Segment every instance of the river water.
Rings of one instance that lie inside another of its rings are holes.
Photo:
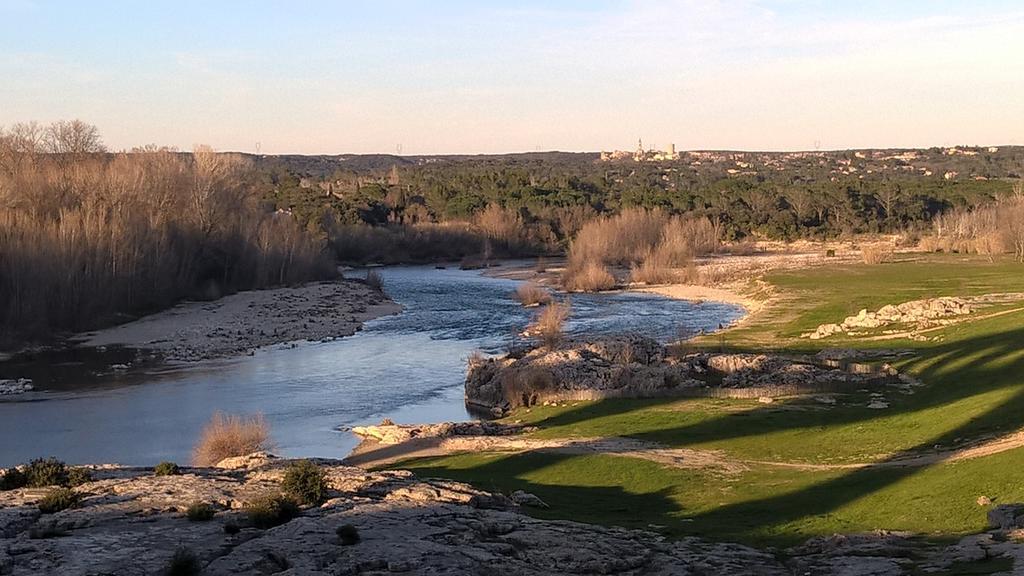
[[[189,462],[191,448],[214,411],[241,414],[263,413],[270,425],[274,452],[286,456],[345,457],[358,441],[347,430],[350,426],[379,422],[384,416],[400,423],[435,422],[469,418],[463,403],[464,360],[475,350],[500,354],[529,321],[531,313],[509,297],[517,281],[483,276],[479,272],[429,267],[394,267],[381,270],[388,294],[405,308],[402,313],[369,321],[357,335],[332,341],[280,346],[258,351],[252,356],[101,377],[88,376],[83,363],[80,381],[63,382],[60,387],[0,402],[0,466],[8,466],[41,456],[55,456],[71,463],[113,462],[148,466],[163,460]],[[572,315],[566,329],[571,333],[597,334],[636,331],[668,342],[682,333],[713,330],[742,316],[740,307],[716,302],[691,303],[638,292],[571,296]]]

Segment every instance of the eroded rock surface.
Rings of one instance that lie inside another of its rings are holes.
[[[316,461],[326,471],[331,490],[324,505],[305,509],[299,517],[268,530],[250,525],[243,507],[258,496],[278,491],[287,461],[263,455],[234,462],[236,469],[183,469],[180,475],[155,477],[151,469],[110,466],[93,467],[94,480],[75,489],[84,495],[79,506],[44,516],[35,505],[47,489],[20,489],[0,493],[0,574],[15,576],[45,574],[126,576],[164,574],[176,549],[188,549],[204,575],[273,574],[292,575],[407,574],[506,575],[610,574],[627,575],[751,575],[914,574],[997,557],[1023,557],[1016,512],[993,518],[1000,530],[967,537],[949,547],[932,546],[910,534],[884,532],[816,538],[779,555],[736,544],[711,542],[694,537],[670,540],[652,532],[537,519],[522,514],[518,505],[543,508],[548,505],[531,494],[515,491],[511,497],[485,492],[459,482],[419,479],[407,471],[367,472],[329,460]],[[196,501],[208,502],[217,511],[212,520],[191,522],[184,515],[185,507]],[[345,524],[354,527],[358,541],[343,542],[336,531]]]
[[[205,575],[250,574],[370,574],[392,572],[416,574],[707,574],[785,574],[789,572],[771,555],[745,546],[711,543],[693,538],[673,543],[648,532],[533,519],[518,512],[518,504],[542,507],[547,504],[522,492],[510,498],[477,490],[463,483],[419,479],[404,471],[370,473],[329,461],[318,461],[327,472],[332,491],[325,505],[304,510],[301,516],[275,528],[261,530],[249,525],[243,507],[257,496],[278,490],[286,460],[254,458],[252,467],[235,469],[183,469],[182,475],[155,477],[150,469],[104,467],[94,471],[95,480],[75,489],[85,495],[79,507],[43,516],[34,504],[46,489],[21,489],[0,493],[0,575],[59,574],[153,575],[164,571],[176,549],[183,547],[193,552]],[[193,501],[210,502],[218,512],[210,522],[190,522],[182,512]],[[359,542],[343,546],[335,530],[346,523],[356,527]],[[235,522],[241,530],[229,535],[223,526]]]

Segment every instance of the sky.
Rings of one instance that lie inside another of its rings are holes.
[[[79,118],[98,126],[108,147],[115,150],[150,144],[276,154],[399,153],[403,154],[494,153],[545,150],[588,151],[635,148],[640,137],[646,147],[689,149],[791,150],[1024,144],[1024,2],[997,0],[578,0],[176,1],[172,2],[0,0],[0,124]]]

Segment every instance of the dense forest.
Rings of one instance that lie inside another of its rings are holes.
[[[618,213],[626,208],[639,207],[708,218],[719,225],[725,241],[749,238],[790,240],[832,238],[860,233],[919,233],[930,229],[935,216],[954,209],[986,205],[1008,195],[1024,170],[1024,147],[985,148],[958,147],[949,149],[776,153],[726,152],[692,152],[667,161],[602,161],[597,154],[541,153],[493,156],[406,157],[384,156],[259,157],[254,160],[267,179],[268,202],[291,212],[308,226],[343,240],[340,255],[357,260],[374,254],[356,249],[356,237],[405,246],[394,235],[410,236],[410,226],[416,230],[421,244],[438,235],[456,234],[453,239],[471,243],[462,251],[447,249],[449,256],[486,249],[501,251],[508,243],[537,252],[562,252],[582,224],[598,215]],[[390,229],[390,234],[352,229],[352,224]],[[493,230],[497,223],[515,224],[518,230]],[[472,230],[484,236],[472,240]]]

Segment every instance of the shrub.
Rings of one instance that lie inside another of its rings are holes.
[[[51,457],[49,458],[40,458],[33,460],[25,467],[24,472],[27,478],[27,485],[31,487],[62,486],[66,486],[69,481],[69,476],[68,469],[65,463],[55,458]]]
[[[165,476],[178,475],[180,472],[180,468],[176,463],[168,461],[158,463],[154,468],[154,476]]]
[[[201,567],[198,559],[194,553],[188,548],[183,547],[176,549],[172,556],[164,573],[167,576],[193,576],[200,573]]]
[[[527,282],[518,286],[515,291],[515,298],[525,307],[530,307],[550,303],[552,299],[550,292],[537,284],[532,282]]]
[[[553,302],[544,307],[537,315],[534,321],[529,328],[530,333],[534,335],[546,348],[556,348],[564,339],[564,324],[569,316],[571,307],[568,301],[560,303]]]
[[[563,275],[563,284],[566,290],[582,292],[593,292],[613,289],[616,285],[615,279],[605,266],[594,262],[589,262],[578,267],[570,265]]]
[[[197,501],[190,504],[187,508],[185,514],[189,521],[206,521],[210,520],[214,517],[215,512],[212,506],[204,502]]]
[[[200,466],[212,466],[226,458],[242,456],[266,449],[268,445],[269,428],[262,415],[243,417],[235,415],[228,415],[218,412],[212,418],[210,422],[203,431],[201,438],[194,450],[194,463]]]
[[[631,268],[630,277],[631,282],[647,284],[667,284],[675,282],[678,275],[674,270],[667,266],[664,262],[659,262],[653,255],[644,260],[639,266],[635,265]]]
[[[659,209],[649,210],[635,208],[624,210],[618,215],[594,219],[586,223],[572,241],[569,253],[570,263],[578,265],[594,262],[606,265],[632,265],[640,262],[652,252],[656,252],[669,265],[677,266],[695,256],[711,253],[718,248],[720,228],[706,218],[670,217]]]
[[[75,487],[93,481],[93,475],[90,469],[82,467],[77,467],[69,469],[68,473],[68,486]]]
[[[357,528],[351,524],[345,524],[340,526],[336,529],[336,533],[339,539],[341,544],[347,546],[357,544],[361,539]]]
[[[28,485],[28,478],[24,472],[15,467],[13,467],[6,470],[0,480],[0,490],[10,490],[22,488]]]
[[[269,528],[283,524],[298,516],[300,512],[298,503],[293,499],[282,494],[269,494],[257,498],[245,506],[248,516],[253,525],[262,529]]]
[[[45,514],[54,513],[77,505],[81,499],[81,495],[70,488],[62,487],[50,489],[37,504],[40,511]]]
[[[380,292],[384,292],[384,283],[382,275],[376,269],[370,269],[367,273],[365,282],[370,287]]]
[[[282,488],[285,493],[305,505],[320,505],[326,500],[328,487],[324,471],[320,467],[308,460],[300,460],[289,465],[282,481]]]
[[[862,249],[862,259],[865,264],[879,264],[890,261],[894,253],[892,247],[888,245],[874,245],[870,246],[864,246]]]

